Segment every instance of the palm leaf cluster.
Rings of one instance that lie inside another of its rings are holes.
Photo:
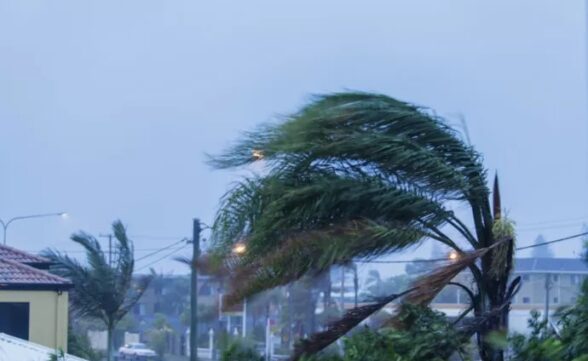
[[[128,239],[124,225],[119,221],[115,221],[112,227],[115,243],[112,252],[113,259],[109,262],[109,255],[102,248],[98,240],[91,235],[84,232],[75,233],[70,239],[85,249],[87,263],[83,264],[78,260],[54,250],[46,250],[43,255],[53,261],[52,272],[71,280],[75,287],[71,297],[72,308],[78,315],[102,320],[105,324],[116,323],[128,312],[140,297],[150,281],[150,277],[140,278],[138,283],[133,281],[134,258],[132,242]]]
[[[492,230],[495,220],[491,209],[485,169],[477,152],[462,141],[459,135],[430,110],[382,95],[365,93],[338,93],[314,98],[307,106],[279,122],[265,125],[243,136],[241,140],[225,153],[210,160],[216,168],[235,168],[262,161],[264,166],[262,174],[248,177],[237,183],[223,198],[213,228],[217,255],[229,257],[232,246],[239,242],[247,243],[247,251],[232,267],[233,282],[232,299],[237,300],[273,287],[289,283],[307,275],[317,275],[336,265],[347,265],[355,259],[370,259],[418,244],[426,239],[436,240],[465,255],[459,244],[466,244],[473,250],[489,249],[495,242]],[[503,294],[506,287],[505,277],[490,281],[482,274],[492,265],[493,250],[476,254],[476,258],[484,256],[480,265],[473,260],[467,264],[480,286],[478,291],[486,297],[490,294],[488,286]],[[474,229],[470,230],[448,207],[449,202],[462,202],[470,208]],[[477,312],[487,311],[488,304],[502,302],[501,296],[497,296],[490,302],[478,302]],[[457,230],[458,239],[448,236],[447,227]],[[503,258],[511,256],[502,251]],[[510,262],[500,262],[506,267]]]

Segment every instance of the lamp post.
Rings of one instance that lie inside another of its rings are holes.
[[[67,217],[67,213],[63,212],[59,212],[57,213],[52,213],[38,214],[22,216],[13,217],[7,221],[0,219],[0,224],[2,225],[3,229],[3,244],[6,245],[7,231],[7,229],[11,223],[15,221],[20,220],[35,218],[41,218],[48,217],[59,216],[64,218]]]

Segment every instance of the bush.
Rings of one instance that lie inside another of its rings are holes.
[[[465,346],[469,340],[458,333],[447,319],[445,315],[425,307],[419,307],[404,305],[403,312],[399,317],[399,322],[406,326],[401,329],[386,328],[378,332],[365,327],[343,340],[344,346],[344,356],[322,355],[308,357],[303,361],[444,361],[449,359],[453,353],[459,352],[465,360]]]
[[[234,341],[229,343],[227,347],[222,351],[221,357],[221,361],[263,361],[263,357],[252,347],[246,344],[241,341]]]

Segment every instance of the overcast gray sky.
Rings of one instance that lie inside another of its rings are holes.
[[[488,169],[500,171],[504,205],[519,224],[519,244],[530,244],[539,232],[549,239],[576,233],[588,218],[588,136],[586,56],[586,13],[583,0],[555,1],[542,0],[475,2],[465,0],[373,1],[168,1],[140,0],[66,1],[0,1],[0,218],[64,210],[72,214],[68,220],[41,219],[13,223],[8,232],[8,244],[33,251],[49,246],[67,250],[76,249],[67,237],[78,228],[94,233],[107,232],[112,219],[121,218],[129,227],[140,256],[190,234],[193,216],[210,223],[219,198],[236,175],[209,170],[203,153],[220,151],[242,131],[301,106],[310,94],[350,89],[379,92],[430,107],[458,122],[457,113],[465,116],[473,144],[484,154]],[[572,256],[581,243],[571,242],[554,247],[557,256]],[[155,264],[157,270],[185,271],[169,261]],[[144,267],[157,256],[138,263]]]

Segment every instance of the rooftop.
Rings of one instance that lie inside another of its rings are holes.
[[[0,360],[15,360],[38,361],[46,361],[50,359],[50,356],[55,354],[55,350],[53,350],[44,346],[14,337],[8,335],[0,332]],[[87,361],[81,358],[66,354],[63,360],[68,361]]]
[[[588,263],[580,258],[515,258],[515,273],[544,273],[548,272],[553,273],[588,274]]]
[[[44,268],[49,266],[51,262],[46,258],[34,255],[11,247],[4,245],[0,245],[0,259],[5,260],[9,260],[37,267],[38,268]]]
[[[50,273],[16,261],[0,258],[0,290],[65,290],[70,289],[72,285],[70,281]]]

